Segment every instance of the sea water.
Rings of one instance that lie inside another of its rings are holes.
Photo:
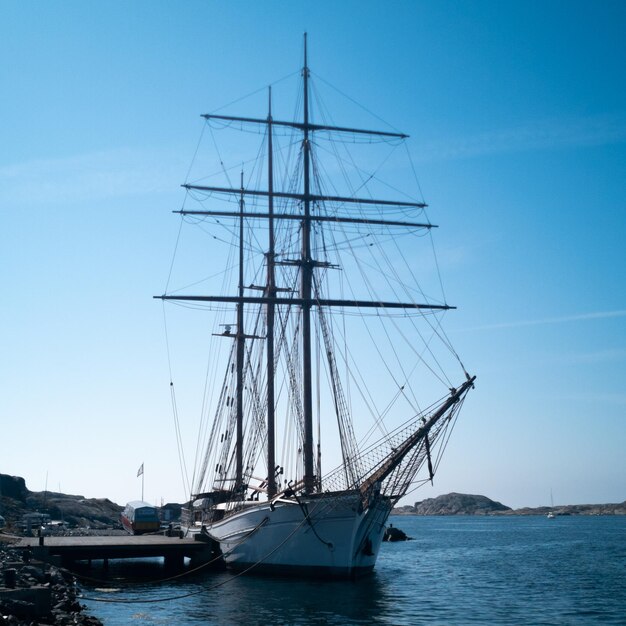
[[[508,624],[513,625],[626,624],[626,516],[562,516],[551,520],[541,516],[485,517],[466,516],[434,517],[392,516],[389,521],[414,539],[408,542],[383,543],[373,575],[356,581],[328,581],[237,575],[227,572],[202,572],[159,583],[148,581],[165,576],[161,563],[112,563],[107,580],[84,582],[81,586],[85,599],[89,611],[109,626],[128,624],[252,625],[307,624],[417,624]],[[101,568],[93,567],[88,574],[94,578],[104,576]]]

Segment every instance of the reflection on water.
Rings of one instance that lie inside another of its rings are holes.
[[[158,559],[138,561],[111,561],[108,571],[104,570],[101,562],[94,562],[93,568],[81,567],[79,573],[86,603],[92,612],[102,619],[107,626],[139,621],[143,624],[188,623],[203,624],[396,624],[393,596],[389,584],[376,573],[356,581],[299,580],[290,577],[240,576],[228,572],[202,571],[172,578]]]
[[[112,562],[106,577],[100,564],[83,572],[94,579],[82,583],[85,596],[107,600],[128,599],[127,603],[85,601],[91,611],[108,626],[136,624],[244,625],[375,624],[396,625],[477,623],[517,625],[552,624],[623,624],[626,613],[626,517],[615,517],[532,518],[513,517],[401,518],[392,521],[416,540],[404,543],[383,544],[374,575],[353,582],[277,578],[204,571],[164,581],[168,573],[157,560],[150,562]]]
[[[263,624],[309,624],[313,623],[332,624],[357,624],[378,623],[377,615],[383,620],[390,604],[388,592],[376,575],[356,582],[340,581],[333,582],[296,580],[285,578],[256,578],[249,576],[242,576],[217,590],[198,597],[197,601],[203,605],[196,616],[206,615],[206,601],[213,603],[215,610],[212,616],[216,623],[242,623],[242,615],[248,615],[252,623]]]

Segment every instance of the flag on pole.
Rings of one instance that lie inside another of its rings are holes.
[[[144,465],[143,462],[138,470],[137,474],[137,478],[138,477],[142,475],[143,475],[144,471]]]

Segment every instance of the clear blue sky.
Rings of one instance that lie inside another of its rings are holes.
[[[625,2],[385,2],[357,1],[329,2],[39,2],[4,0],[0,5],[0,206],[1,328],[0,391],[0,472],[24,476],[31,490],[53,489],[123,502],[140,496],[139,464],[146,462],[146,499],[182,500],[170,405],[161,306],[151,298],[164,290],[178,223],[170,211],[180,207],[183,183],[201,127],[200,116],[300,69],[303,31],[309,31],[311,69],[411,136],[409,146],[433,220],[440,225],[436,241],[448,298],[459,310],[447,318],[449,334],[469,370],[478,375],[478,386],[469,398],[434,485],[409,496],[409,502],[451,491],[483,494],[514,507],[548,505],[551,488],[556,504],[626,500],[626,36]],[[187,442],[192,442],[196,421],[181,416]]]

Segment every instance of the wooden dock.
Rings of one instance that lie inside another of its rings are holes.
[[[213,544],[202,541],[196,541],[192,538],[173,538],[162,535],[123,535],[117,536],[44,537],[24,538],[12,546],[15,548],[31,551],[33,558],[46,561],[60,561],[66,567],[78,561],[104,560],[106,565],[109,559],[129,559],[163,557],[166,566],[183,567],[185,556],[195,561],[208,561],[215,557]]]

